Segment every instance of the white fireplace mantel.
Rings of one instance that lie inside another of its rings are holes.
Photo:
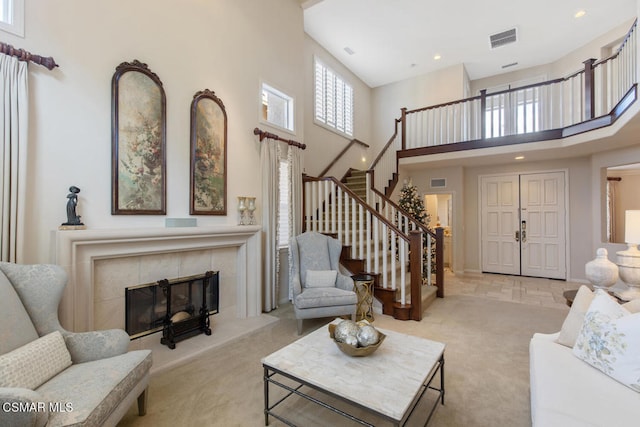
[[[262,310],[261,247],[261,228],[257,226],[217,226],[213,227],[199,227],[71,230],[53,231],[53,262],[65,268],[70,277],[60,306],[60,321],[65,328],[75,331],[86,331],[94,329],[94,264],[96,260],[221,248],[237,248],[236,317],[241,318],[259,316]]]

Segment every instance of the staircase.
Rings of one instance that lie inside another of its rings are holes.
[[[366,201],[367,197],[367,180],[366,171],[351,169],[347,172],[347,176],[343,180],[347,188],[348,188],[355,194],[362,199]]]
[[[423,279],[422,250],[423,232],[429,233],[428,246],[436,244],[436,236],[424,228],[418,227],[388,199],[384,200],[371,193],[370,180],[365,171],[350,170],[341,183],[333,177],[325,178],[304,177],[304,231],[316,231],[331,235],[343,243],[341,264],[353,274],[364,273],[372,275],[375,279],[374,290],[376,298],[382,303],[383,313],[402,320],[421,320],[424,309],[438,296],[442,296],[442,290],[432,285],[431,275]],[[375,204],[366,202],[375,199]]]
[[[345,185],[359,197],[364,200],[367,200],[367,171],[350,169],[345,179]],[[437,287],[422,283],[421,288],[422,310],[424,311],[437,298]],[[403,317],[399,314],[403,312],[401,304],[396,302],[394,297],[391,302],[393,306],[393,310],[388,308],[385,313],[384,304],[382,313],[392,315],[396,318]],[[397,266],[395,271],[388,273],[396,275],[396,279],[399,279],[399,270],[400,266]],[[407,291],[410,295],[410,275],[407,281]],[[377,288],[379,296],[383,298],[384,292],[381,288]],[[389,260],[381,260],[381,262],[389,262]]]

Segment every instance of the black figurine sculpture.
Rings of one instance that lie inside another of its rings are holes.
[[[66,209],[67,211],[67,222],[61,225],[84,225],[80,220],[80,216],[76,214],[76,207],[78,202],[78,198],[77,194],[81,191],[77,186],[71,186],[69,189],[70,192],[67,196],[68,200]]]

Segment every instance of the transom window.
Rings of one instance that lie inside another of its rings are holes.
[[[24,0],[0,0],[0,30],[6,31],[22,37],[24,36]]]
[[[261,92],[262,97],[260,118],[264,122],[294,133],[294,101],[292,97],[281,91],[263,82]]]
[[[353,87],[348,83],[339,75],[325,65],[317,58],[315,58],[315,122],[339,133],[349,137],[353,137]]]

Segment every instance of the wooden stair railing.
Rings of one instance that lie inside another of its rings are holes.
[[[383,312],[398,311],[400,317],[413,320],[422,320],[422,299],[421,295],[422,279],[422,231],[418,229],[405,233],[334,177],[318,178],[303,176],[303,230],[308,231],[315,231],[326,234],[334,234],[348,249],[347,259],[351,259],[351,268],[344,264],[352,273],[365,273],[373,275],[376,279],[377,292],[393,294],[394,306],[383,301]],[[399,273],[399,284],[396,278],[396,269]],[[411,287],[407,296],[407,282]],[[407,278],[407,266],[411,267]]]
[[[319,175],[320,177],[324,177],[329,171],[344,155],[353,145],[357,144],[367,149],[371,146],[359,140],[354,138],[347,145],[330,163]]]

